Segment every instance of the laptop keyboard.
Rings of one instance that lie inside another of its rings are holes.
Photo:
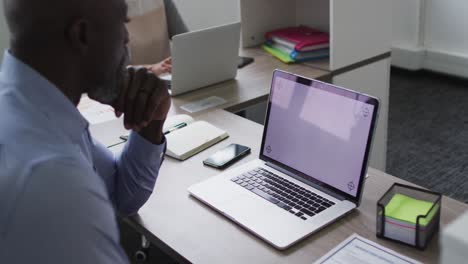
[[[305,220],[321,212],[334,205],[335,203],[319,195],[289,181],[271,172],[261,168],[257,168],[234,178],[230,179],[240,186],[256,194],[270,202],[304,220]]]

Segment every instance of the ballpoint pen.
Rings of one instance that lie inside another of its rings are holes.
[[[167,131],[162,134],[166,135],[176,130],[184,127],[187,126],[187,123],[183,122],[183,123],[178,124],[175,126],[171,128]],[[119,137],[121,139],[127,141],[129,136],[127,135],[123,135]]]
[[[177,125],[176,125],[168,130],[169,131],[164,132],[164,135],[166,135],[176,130],[184,127],[187,126],[187,123],[183,122],[184,123],[181,123]]]

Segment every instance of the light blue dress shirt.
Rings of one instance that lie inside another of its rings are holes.
[[[116,157],[100,143],[95,141],[89,134],[88,123],[73,104],[51,83],[34,70],[14,57],[6,51],[0,73],[0,263],[127,263],[128,259],[119,244],[119,234],[116,222],[116,214],[129,215],[136,213],[149,197],[154,187],[165,149],[165,144],[154,146],[136,133],[132,133],[122,152]]]

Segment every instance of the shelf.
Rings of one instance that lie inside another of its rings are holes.
[[[258,55],[268,56],[274,58],[274,60],[278,61],[278,63],[286,65],[300,65],[309,67],[325,71],[330,71],[330,62],[329,58],[322,59],[310,61],[308,62],[296,63],[288,64],[281,62],[281,61],[265,51],[259,46],[247,48],[242,49],[241,47],[241,53],[240,51],[241,56],[252,56],[253,54]]]
[[[331,71],[330,66],[330,59],[328,58],[324,58],[326,59],[321,59],[308,62],[303,62],[302,64],[306,66],[310,67],[327,71]]]
[[[242,47],[249,47],[257,46],[265,41],[265,33],[279,28],[305,25],[330,34],[330,59],[316,62],[309,62],[304,65],[332,71],[343,68],[386,53],[390,51],[391,37],[391,11],[391,1],[385,0],[361,0],[357,2],[346,0],[240,0],[241,7],[242,35]]]

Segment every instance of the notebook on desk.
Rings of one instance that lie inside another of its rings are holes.
[[[284,249],[333,222],[358,206],[362,196],[371,144],[376,124],[379,103],[377,99],[367,95],[296,75],[276,70],[273,77],[259,159],[237,167],[188,188],[189,193],[235,222],[279,249]]]
[[[219,142],[229,137],[229,134],[225,131],[205,121],[195,121],[191,116],[181,114],[181,115],[170,116],[164,123],[163,132],[167,141],[166,155],[179,160],[185,160]],[[128,135],[124,135],[120,137],[124,141],[128,140]]]
[[[166,155],[180,160],[184,160],[223,140],[229,137],[227,132],[205,121],[196,121],[191,117],[187,115],[177,115],[169,118],[166,121],[163,129],[167,142],[167,146]]]

